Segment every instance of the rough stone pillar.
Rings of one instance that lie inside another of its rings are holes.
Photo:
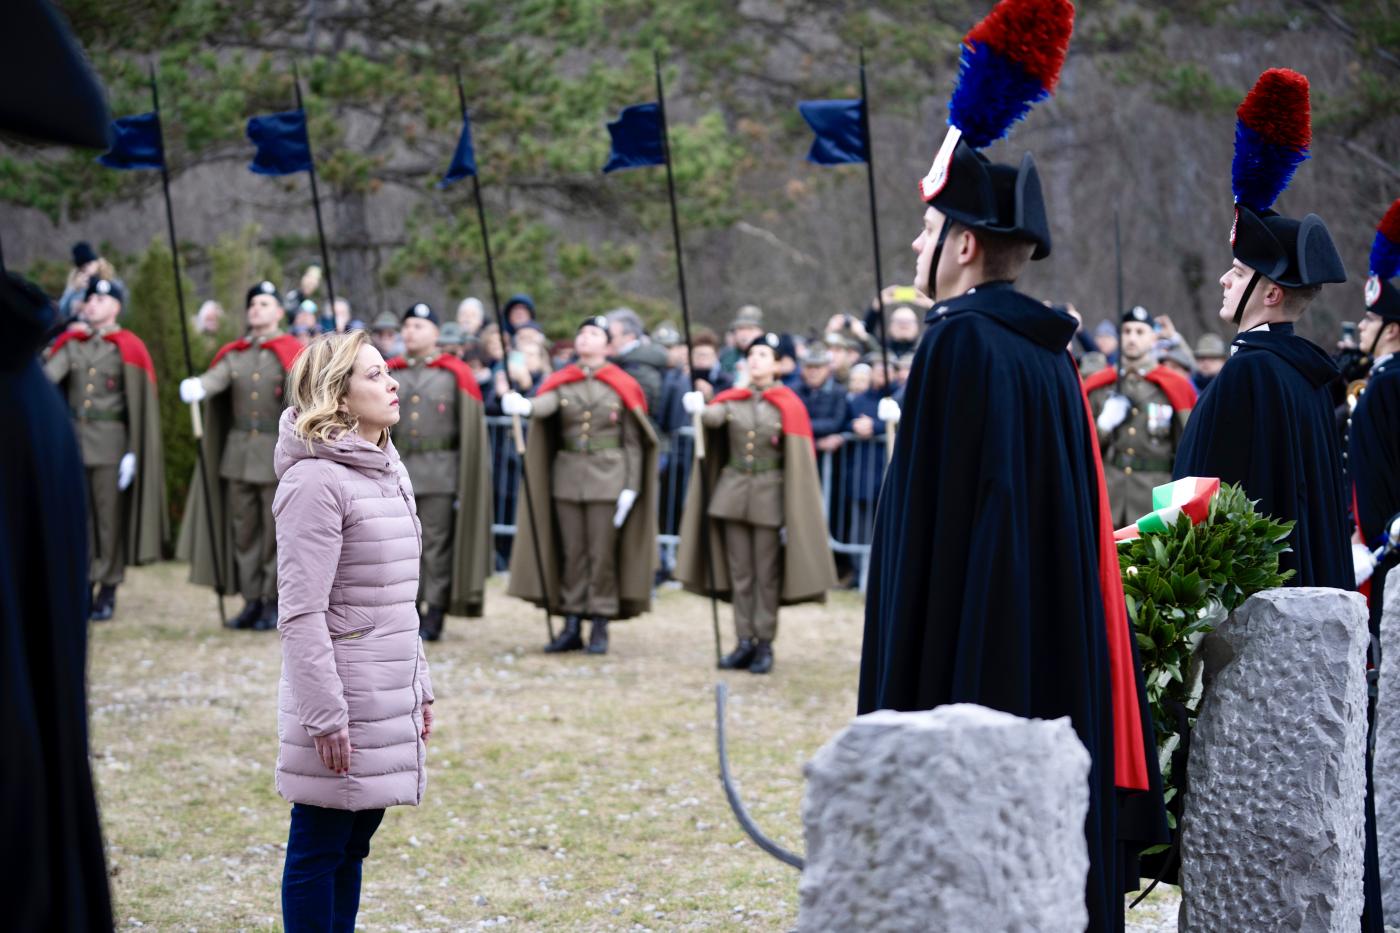
[[[1382,654],[1375,740],[1374,785],[1383,907],[1388,917],[1400,918],[1400,569],[1392,569],[1388,575],[1380,633]]]
[[[800,885],[799,931],[1028,931],[1082,933],[1088,922],[1084,893],[1089,864],[1083,825],[1087,814],[1090,757],[1067,719],[1030,720],[968,703],[914,713],[882,711],[859,717],[823,747],[805,769],[807,784],[803,807],[807,854]]]
[[[1281,588],[1255,594],[1203,642],[1206,686],[1193,738],[1182,826],[1182,931],[1355,931],[1362,911],[1364,764],[1366,705],[1365,661],[1369,635],[1365,601],[1360,595],[1327,588]]]

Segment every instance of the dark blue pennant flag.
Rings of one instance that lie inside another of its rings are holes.
[[[655,102],[630,106],[621,111],[618,120],[606,124],[612,141],[611,152],[602,172],[607,173],[618,170],[666,164],[661,131],[660,108]]]
[[[159,169],[163,168],[163,149],[159,119],[155,111],[116,119],[112,124],[112,144],[109,151],[98,157],[98,162],[106,167],[124,170]]]
[[[862,124],[864,102],[860,99],[801,101],[798,105],[801,114],[816,135],[807,157],[808,161],[821,165],[830,165],[867,162],[867,153]]]
[[[436,187],[440,189],[445,188],[451,184],[466,177],[475,176],[477,172],[469,118],[464,114],[462,130],[455,152],[446,174]]]
[[[301,109],[248,118],[246,136],[257,148],[249,167],[254,173],[277,176],[312,170],[312,162],[305,113]]]

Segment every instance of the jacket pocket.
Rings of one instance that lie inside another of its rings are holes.
[[[331,635],[331,642],[359,639],[370,633],[374,630],[374,626],[367,626],[347,632]]]

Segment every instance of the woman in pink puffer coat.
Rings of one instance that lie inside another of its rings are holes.
[[[288,378],[289,407],[281,419],[275,465],[279,483],[274,502],[278,552],[278,605],[284,667],[279,690],[279,751],[276,769],[276,789],[293,804],[282,891],[286,930],[353,930],[358,905],[361,865],[387,806],[420,803],[426,785],[425,744],[431,730],[433,692],[420,640],[416,602],[421,536],[411,485],[388,433],[399,418],[397,388],[381,356],[362,332],[318,337],[298,358]]]

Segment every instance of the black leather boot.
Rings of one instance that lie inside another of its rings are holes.
[[[115,597],[116,587],[111,585],[102,585],[99,589],[98,593],[94,600],[90,617],[92,621],[107,621],[113,619],[115,608]]]
[[[277,629],[278,615],[277,604],[275,600],[265,600],[263,604],[262,613],[252,625],[254,631],[269,631]]]
[[[545,653],[557,653],[580,650],[584,647],[580,632],[581,626],[581,618],[576,615],[567,615],[565,619],[564,628],[545,649]]]
[[[259,599],[247,600],[242,610],[234,617],[226,622],[226,626],[231,629],[240,630],[251,629],[262,616],[264,609],[263,601]]]
[[[595,655],[602,655],[607,654],[609,645],[607,630],[608,620],[601,617],[593,617],[591,625],[590,636],[587,648],[587,653]]]
[[[752,661],[748,668],[751,674],[767,674],[773,669],[774,659],[771,641],[760,640],[756,642]]]
[[[442,635],[444,624],[444,609],[437,607],[430,606],[421,618],[420,634],[425,641],[434,642],[438,641]]]
[[[755,650],[755,642],[751,639],[740,639],[735,649],[730,653],[719,660],[717,665],[719,669],[727,670],[738,669],[748,669],[753,662]]]

